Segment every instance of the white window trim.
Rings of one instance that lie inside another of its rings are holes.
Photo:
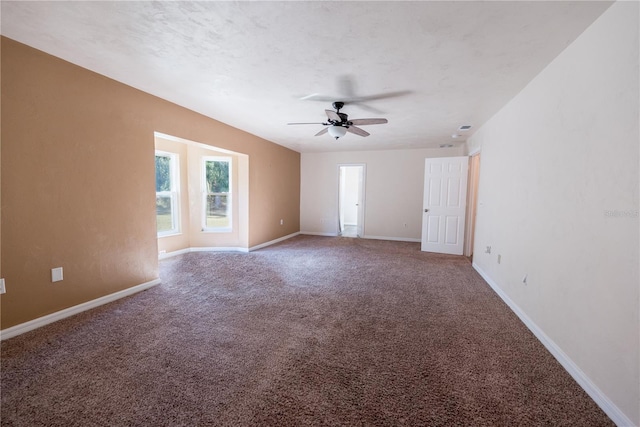
[[[170,158],[170,176],[171,190],[169,191],[156,192],[156,197],[171,197],[172,216],[172,228],[168,230],[157,232],[157,238],[166,237],[181,234],[180,207],[179,201],[180,203],[179,191],[180,187],[179,172],[179,155],[175,153],[157,150],[155,152],[155,156],[168,157]]]
[[[233,171],[233,161],[232,157],[220,156],[205,156],[202,158],[201,169],[201,184],[202,202],[201,215],[202,231],[206,233],[227,233],[233,231]],[[226,193],[211,193],[207,192],[206,173],[206,163],[209,161],[214,161],[227,162],[229,165],[229,191]],[[227,201],[229,220],[229,226],[225,227],[207,227],[206,222],[207,216],[206,212],[207,208],[207,195],[227,195]]]

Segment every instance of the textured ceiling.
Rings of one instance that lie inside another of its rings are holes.
[[[535,1],[357,2],[142,2],[15,2],[2,0],[1,31],[3,35],[300,152],[437,147],[443,144],[458,144],[499,110],[583,31],[612,3],[594,1],[558,2]],[[288,122],[325,122],[325,110],[331,103],[299,99],[313,93],[336,98],[377,95],[401,91],[399,96],[344,106],[349,118],[387,117],[389,124],[361,126],[372,134],[365,138],[350,133],[336,142],[328,135],[313,137],[322,125],[287,126]],[[451,139],[459,126],[468,124],[474,127],[459,139]]]

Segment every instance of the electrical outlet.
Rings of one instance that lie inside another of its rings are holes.
[[[284,223],[283,219],[280,220],[280,225],[283,225]]]
[[[3,278],[1,279],[0,280],[0,294],[5,294],[6,292],[5,283],[5,279]]]
[[[486,246],[486,248],[485,253],[487,254],[491,254],[491,246]]]
[[[51,271],[51,278],[52,282],[56,282],[64,280],[63,279],[63,268],[61,267],[57,267],[59,268],[53,268]]]

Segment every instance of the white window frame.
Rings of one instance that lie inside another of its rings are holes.
[[[201,211],[202,223],[202,231],[205,232],[218,233],[229,232],[233,231],[233,161],[232,157],[220,156],[204,156],[202,161],[201,168],[202,207]],[[228,163],[229,181],[229,191],[220,193],[207,191],[206,171],[206,165],[208,161],[226,162]],[[229,225],[225,227],[211,227],[207,226],[207,197],[211,195],[225,195],[227,198],[227,210]]]
[[[163,237],[180,234],[181,230],[179,195],[180,184],[179,179],[179,155],[175,153],[157,150],[155,152],[155,156],[160,157],[166,157],[170,158],[170,191],[166,191],[156,192],[156,197],[169,197],[171,200],[171,208],[172,228],[169,230],[157,231],[157,237]]]

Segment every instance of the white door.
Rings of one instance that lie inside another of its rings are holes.
[[[425,160],[425,169],[421,250],[425,251],[450,254],[462,255],[464,247],[465,213],[468,170],[468,157],[450,157],[446,158],[429,158]]]

